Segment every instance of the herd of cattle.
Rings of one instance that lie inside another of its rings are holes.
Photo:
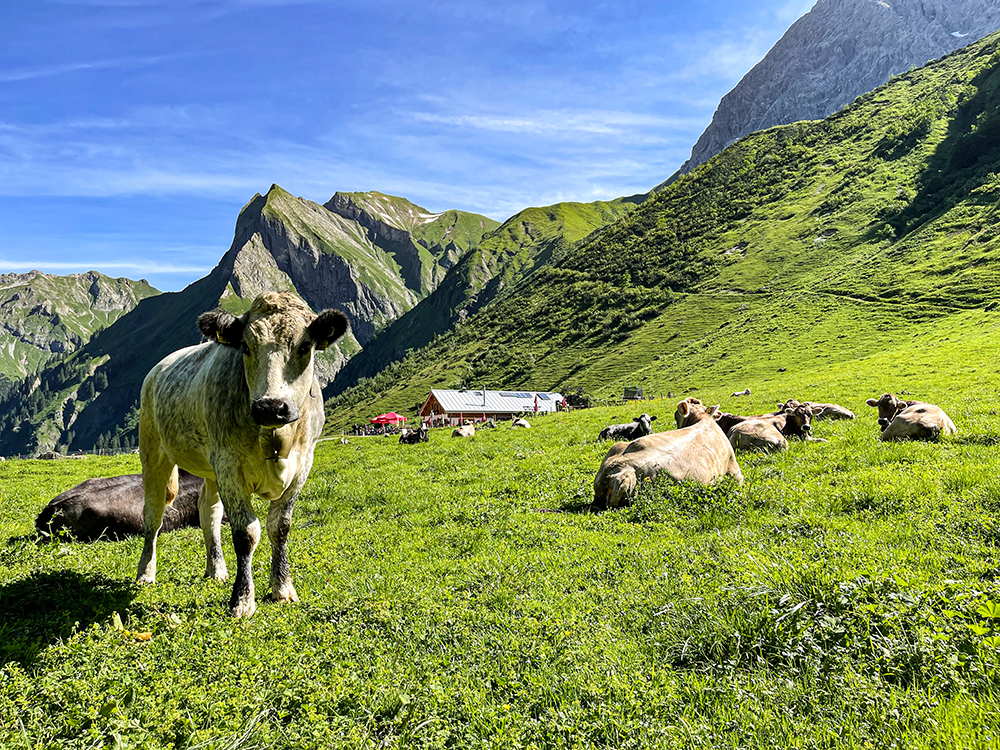
[[[142,385],[138,445],[143,474],[87,480],[54,498],[36,518],[36,528],[46,536],[66,531],[81,542],[141,535],[145,538],[136,581],[153,584],[156,576],[156,546],[159,533],[185,527],[201,527],[206,545],[205,577],[223,579],[229,576],[221,548],[220,525],[228,519],[237,556],[237,570],[229,608],[234,617],[253,615],[256,606],[251,564],[262,530],[251,505],[252,494],[269,503],[266,526],[271,545],[271,598],[279,602],[298,601],[286,553],[293,505],[308,476],[324,419],[321,392],[314,370],[314,352],[328,348],[350,330],[345,315],[332,309],[314,315],[299,297],[285,292],[260,295],[240,317],[220,309],[201,315],[197,324],[209,341],[171,353],[152,369]],[[611,425],[600,431],[599,440],[616,440],[601,464],[594,482],[594,506],[612,508],[629,502],[641,481],[665,474],[676,480],[709,484],[728,474],[743,482],[735,450],[783,451],[789,438],[825,443],[811,436],[812,419],[853,419],[855,414],[835,404],[787,401],[771,413],[747,417],[723,412],[691,397],[676,405],[676,430],[653,433],[654,416],[642,414],[630,423]],[[881,440],[933,440],[956,431],[952,420],[936,405],[899,399],[888,393],[866,402],[877,409]],[[400,443],[427,442],[426,428],[401,433]],[[475,435],[474,424],[454,428],[454,438]],[[527,420],[513,419],[511,427],[530,428]]]
[[[611,425],[600,432],[599,439],[619,438],[605,456],[594,482],[594,506],[612,508],[630,502],[640,481],[665,474],[677,481],[693,481],[708,485],[727,474],[742,484],[743,477],[736,459],[736,450],[769,452],[787,450],[789,438],[812,442],[827,442],[811,435],[812,419],[855,419],[854,412],[836,404],[791,400],[778,404],[776,411],[763,415],[743,416],[719,411],[719,406],[707,407],[698,399],[690,397],[678,404],[675,414],[676,430],[653,434],[650,422],[656,418],[644,413],[630,425]],[[877,399],[867,399],[867,405],[878,409],[879,439],[883,441],[918,440],[936,440],[942,435],[956,434],[954,423],[940,407],[923,402],[902,400],[887,392]]]

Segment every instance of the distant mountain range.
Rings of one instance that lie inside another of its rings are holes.
[[[154,295],[151,286],[137,305],[113,322],[100,315],[96,319],[112,323],[73,353],[42,370],[38,377],[22,383],[0,399],[0,454],[33,452],[54,447],[91,448],[101,439],[121,432],[134,433],[134,411],[141,383],[151,366],[172,350],[198,343],[197,315],[219,306],[241,314],[256,295],[265,290],[293,290],[317,310],[336,306],[350,318],[352,333],[318,357],[320,379],[325,383],[379,330],[408,310],[438,286],[450,266],[500,223],[487,217],[456,211],[433,214],[407,200],[377,193],[337,193],[325,206],[293,196],[274,184],[265,196],[257,195],[239,212],[232,244],[212,272],[179,292]],[[37,316],[26,310],[32,326],[38,327]],[[20,293],[22,297],[44,293],[40,290]],[[45,283],[68,285],[66,280],[50,280]],[[39,283],[49,277],[33,276]]]
[[[712,121],[693,147],[691,157],[678,171],[686,174],[743,136],[753,132],[798,121],[822,119],[884,83],[892,77],[972,43],[1000,28],[1000,0],[818,0],[810,11],[795,22],[759,63],[721,100]]]
[[[74,351],[86,343],[96,331],[106,327],[134,308],[140,300],[160,293],[145,280],[137,281],[121,278],[114,279],[94,271],[66,276],[57,276],[34,271],[24,274],[0,274],[0,375],[12,380],[18,379],[36,371],[54,354],[65,354]]]

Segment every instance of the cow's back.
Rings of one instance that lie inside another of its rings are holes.
[[[772,422],[760,419],[750,419],[733,426],[729,433],[729,441],[734,450],[776,452],[787,450],[788,444],[786,439]]]
[[[880,436],[881,441],[915,440],[937,440],[942,434],[951,435],[956,433],[955,425],[948,415],[938,406],[925,403],[917,403],[907,407],[897,414]]]

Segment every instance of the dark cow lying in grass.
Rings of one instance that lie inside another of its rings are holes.
[[[616,424],[605,427],[599,434],[599,440],[605,440],[612,439],[626,441],[631,441],[652,434],[651,422],[656,420],[656,417],[644,413],[638,417],[634,418],[632,423]]]
[[[834,420],[843,419],[847,419],[851,420],[855,419],[855,414],[848,409],[836,404],[806,401],[800,402],[794,399],[790,399],[784,403],[778,403],[778,412],[793,408],[797,406],[804,406],[810,408],[812,413],[812,417],[817,420],[824,419]]]
[[[798,439],[808,442],[827,442],[811,436],[811,426],[812,410],[804,406],[798,406],[774,415],[767,415],[742,419],[731,426],[728,432],[730,442],[735,450],[755,450],[767,452],[787,451],[788,445],[787,439]],[[733,415],[725,415],[735,420],[740,418]]]
[[[652,434],[629,442],[618,442],[611,447],[598,470],[594,483],[594,506],[612,508],[629,503],[642,479],[653,479],[663,472],[676,481],[693,481],[708,485],[728,473],[742,484],[743,478],[731,444],[716,422],[718,406],[706,407],[697,399],[690,397],[679,403],[675,415],[678,430]]]
[[[881,430],[880,440],[885,441],[920,440],[937,440],[942,434],[951,435],[956,433],[955,425],[945,412],[938,406],[918,401],[905,401],[897,398],[894,394],[885,393],[878,399],[871,398],[866,401],[867,405],[878,409],[878,423]]]
[[[206,576],[224,580],[228,575],[221,549],[220,525],[224,509],[230,523],[237,560],[237,570],[229,606],[234,617],[253,615],[256,605],[251,561],[262,531],[250,500],[253,494],[268,502],[267,531],[271,544],[271,597],[278,602],[298,601],[288,563],[287,542],[294,503],[311,470],[315,445],[324,425],[323,397],[314,369],[314,352],[328,348],[348,331],[347,317],[335,310],[325,310],[316,316],[300,298],[290,293],[266,293],[257,297],[240,318],[220,309],[199,316],[198,326],[210,342],[176,351],[157,364],[145,378],[140,395],[139,447],[144,489],[144,546],[136,578],[141,583],[154,583],[156,576],[156,543],[166,507],[178,492],[178,466],[206,480],[199,502],[199,514],[207,549]]]
[[[56,536],[67,533],[77,541],[90,542],[101,539],[115,541],[143,534],[143,492],[141,475],[134,474],[114,477],[89,479],[56,496],[41,512],[36,519],[36,529],[44,536]],[[161,531],[168,532],[182,528],[199,526],[198,498],[205,480],[180,470],[178,493],[164,514]]]
[[[399,441],[400,444],[415,444],[429,441],[427,428],[422,427],[413,429],[403,428],[400,434]]]

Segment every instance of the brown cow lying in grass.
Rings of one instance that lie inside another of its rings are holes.
[[[878,423],[882,431],[879,439],[883,441],[922,440],[937,440],[942,434],[951,435],[956,433],[955,424],[939,406],[917,401],[906,401],[898,399],[894,394],[885,393],[878,399],[867,399],[866,404],[878,409],[879,416]]]
[[[728,432],[730,442],[735,450],[755,450],[767,452],[780,452],[788,449],[788,438],[800,439],[807,442],[826,442],[825,440],[811,437],[811,424],[812,410],[808,407],[800,405],[789,409],[779,414],[748,418],[734,424]],[[734,419],[740,419],[732,415],[727,415]]]
[[[597,473],[594,483],[594,506],[612,508],[627,504],[634,495],[639,482],[644,479],[653,479],[663,472],[678,482],[689,480],[709,485],[725,474],[732,475],[742,484],[743,478],[731,445],[716,421],[718,406],[706,407],[697,398],[688,398],[678,404],[675,416],[678,430],[652,434],[629,442],[618,442],[609,449]]]
[[[78,541],[89,542],[104,539],[113,541],[144,534],[143,517],[144,498],[141,475],[132,474],[117,477],[89,479],[56,496],[41,512],[36,519],[36,529],[44,536],[56,536],[65,531]],[[182,528],[199,526],[198,498],[205,480],[180,470],[178,495],[164,513],[162,531],[167,532]]]
[[[476,432],[475,426],[471,424],[467,424],[455,428],[452,433],[452,437],[473,437]]]

